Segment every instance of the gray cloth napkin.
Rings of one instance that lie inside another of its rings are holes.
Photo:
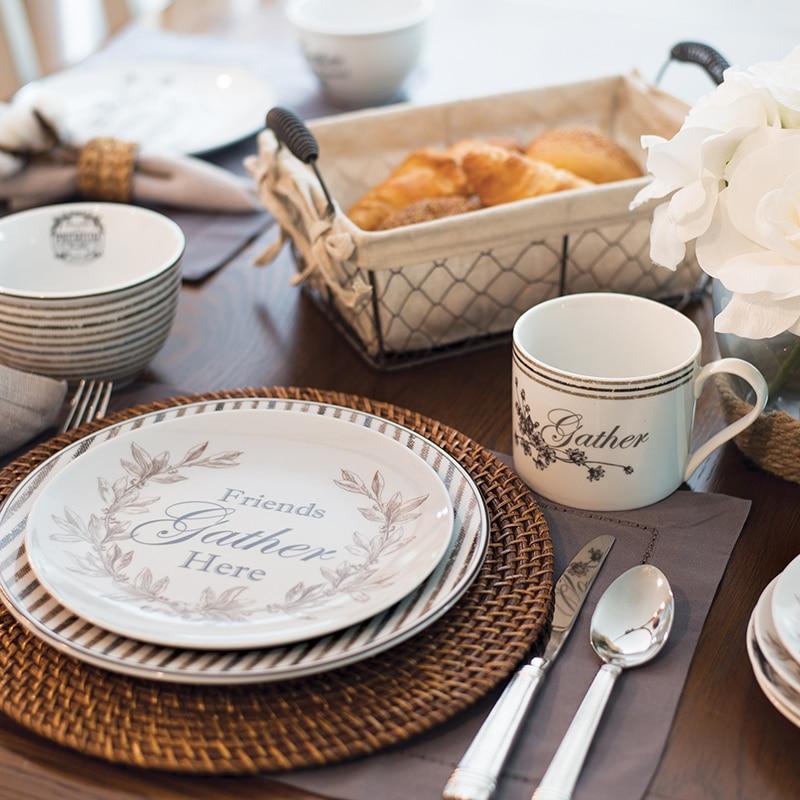
[[[272,218],[265,213],[257,213],[242,215],[224,215],[211,212],[181,212],[159,209],[179,225],[186,236],[186,248],[182,263],[182,279],[188,283],[201,281],[227,264],[267,229],[272,223]]]
[[[726,496],[679,491],[658,504],[632,512],[583,512],[538,500],[550,525],[554,548],[556,578],[580,547],[599,534],[613,534],[617,540],[588,598],[569,639],[546,678],[499,785],[497,796],[501,800],[528,800],[552,758],[600,664],[588,642],[589,619],[600,595],[620,572],[644,561],[656,565],[669,577],[675,596],[676,616],[670,639],[661,654],[650,664],[624,673],[618,680],[586,762],[574,796],[575,800],[633,800],[642,797],[658,765],[701,629],[732,550],[747,517],[751,502]],[[352,800],[421,800],[440,797],[444,784],[499,695],[498,691],[451,721],[404,745],[351,763],[281,775],[281,782],[328,797]]]
[[[22,372],[0,364],[0,456],[16,449],[53,425],[59,414],[67,391],[66,382]]]
[[[153,206],[176,222],[182,229],[186,237],[186,250],[182,261],[183,279],[188,282],[201,281],[226,264],[272,224],[272,218],[263,210],[245,214],[230,214],[222,212],[193,211]],[[256,143],[253,137],[204,157],[212,163],[238,175],[244,175],[243,160],[245,156],[256,152]]]

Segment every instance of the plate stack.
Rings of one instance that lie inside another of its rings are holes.
[[[165,342],[174,318],[181,280],[180,261],[186,241],[179,227],[166,217],[150,210],[119,204],[77,203],[44,207],[12,215],[0,220],[0,362],[25,371],[75,381],[83,379],[111,380],[118,384],[129,381],[148,364]]]
[[[17,619],[38,637],[75,657],[110,670],[154,680],[199,684],[230,684],[281,680],[338,668],[384,651],[422,630],[449,610],[477,576],[488,545],[489,523],[481,493],[460,463],[420,434],[371,414],[324,403],[268,398],[236,399],[182,405],[132,418],[86,436],[27,474],[0,510],[0,595]]]
[[[747,641],[748,654],[758,683],[773,705],[788,719],[800,727],[800,556],[798,556],[764,590],[751,616],[748,628]]]

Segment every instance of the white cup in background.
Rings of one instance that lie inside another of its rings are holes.
[[[433,11],[433,0],[291,0],[286,14],[297,31],[304,55],[328,95],[335,101],[350,106],[364,106],[380,103],[392,99],[419,59],[423,41],[425,23]]]
[[[532,307],[519,318],[513,331],[513,454],[515,468],[528,485],[545,497],[572,507],[600,511],[632,509],[655,503],[675,491],[716,448],[741,432],[759,416],[767,401],[767,385],[761,373],[748,362],[728,357],[700,367],[701,335],[689,318],[657,302],[634,296],[609,293],[593,293],[560,297]],[[708,378],[717,373],[737,374],[752,386],[757,397],[752,410],[689,454],[696,399]]]

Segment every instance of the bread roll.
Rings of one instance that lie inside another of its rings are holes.
[[[532,141],[525,151],[530,158],[541,160],[559,168],[568,170],[578,176],[596,183],[603,183],[629,179],[642,176],[642,170],[626,151],[615,142],[599,133],[588,128],[566,128],[547,131]]]
[[[386,180],[368,192],[349,210],[348,215],[354,223],[364,230],[377,230],[391,214],[419,200],[440,197],[464,196],[468,195],[466,177],[459,161],[449,154],[433,150],[420,150],[411,154],[391,174]]]
[[[379,225],[379,230],[386,230],[463,213],[480,208],[480,203],[477,197],[468,197],[454,196],[452,197],[427,198],[415,202],[404,208],[394,212]]]
[[[491,206],[565,190],[579,188],[592,185],[588,182],[567,171],[556,168],[542,161],[537,161],[496,146],[485,145],[464,155],[462,163],[471,188],[478,196],[483,206]]]

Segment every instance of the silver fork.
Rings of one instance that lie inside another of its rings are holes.
[[[82,379],[70,401],[66,417],[59,431],[61,433],[105,416],[113,387],[113,381],[89,381]]]

